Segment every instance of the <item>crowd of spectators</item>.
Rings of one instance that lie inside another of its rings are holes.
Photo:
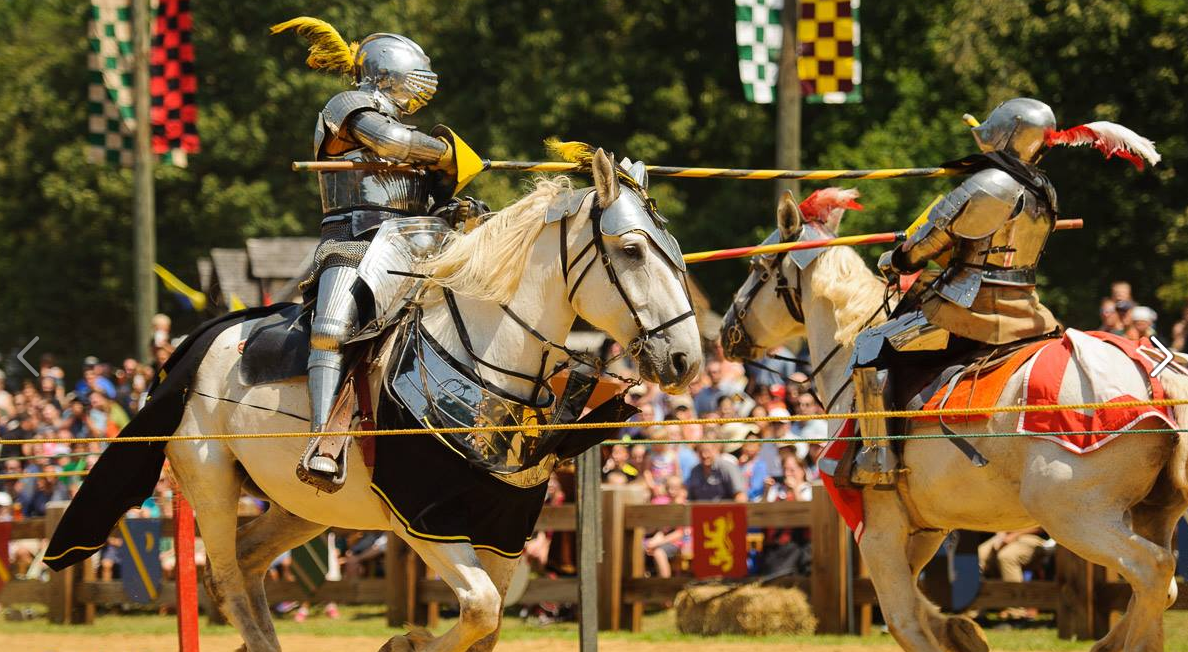
[[[1108,332],[1136,341],[1158,336],[1157,327],[1158,315],[1155,310],[1147,306],[1137,304],[1133,298],[1131,284],[1125,281],[1116,281],[1111,284],[1109,296],[1101,299],[1099,312],[1101,323],[1096,330]],[[1184,351],[1188,334],[1188,306],[1186,306],[1180,321],[1173,326],[1171,342],[1167,342],[1175,351]]]
[[[4,373],[0,370],[0,438],[12,442],[0,446],[0,475],[29,477],[0,479],[0,520],[15,520],[45,516],[49,502],[71,499],[81,485],[83,474],[92,467],[106,445],[92,440],[114,438],[139,410],[156,369],[130,357],[114,365],[92,356],[85,357],[76,378],[70,379],[51,353],[40,357],[37,375],[11,388]],[[28,572],[42,541],[13,541],[11,553],[15,575],[22,576]],[[173,349],[167,316],[159,315],[154,320],[153,357],[163,362]],[[133,516],[159,516],[159,500],[151,500]],[[110,569],[116,557],[114,552],[105,551],[101,557],[104,569]]]
[[[756,365],[727,361],[719,349],[709,352],[702,374],[683,395],[666,395],[652,382],[630,388],[626,400],[641,410],[636,419],[643,422],[754,417],[786,417],[790,419],[759,422],[728,422],[722,425],[672,424],[622,429],[620,441],[611,446],[602,471],[605,484],[636,486],[653,505],[702,501],[764,502],[812,500],[812,485],[820,483],[815,459],[829,428],[826,420],[811,418],[825,412],[804,369],[792,352],[781,347]],[[753,560],[756,572],[779,572],[791,564],[798,568],[807,564],[809,554],[807,532],[756,532],[762,536],[761,553]],[[643,544],[657,575],[668,577],[690,553],[691,538],[687,527],[652,532]]]
[[[604,484],[634,486],[644,501],[660,504],[712,501],[758,502],[809,501],[820,478],[814,460],[830,430],[827,420],[811,418],[825,412],[801,361],[805,354],[780,348],[752,365],[725,360],[719,348],[708,353],[702,373],[682,395],[666,395],[652,382],[631,388],[626,399],[641,410],[636,421],[674,423],[622,429],[619,440],[606,451],[602,473]],[[43,516],[50,501],[69,499],[82,483],[78,474],[91,468],[105,444],[76,440],[113,438],[139,409],[156,370],[169,356],[177,342],[170,335],[168,317],[155,318],[151,367],[129,357],[116,365],[88,356],[72,383],[51,354],[41,358],[38,376],[12,387],[0,370],[0,438],[22,442],[0,446],[3,474],[35,474],[28,478],[0,480],[0,521]],[[1099,329],[1136,340],[1157,335],[1156,311],[1135,303],[1129,282],[1113,282],[1109,297],[1102,298]],[[807,572],[811,550],[808,532],[792,530],[758,531],[760,553],[752,557],[753,573]],[[653,573],[666,577],[678,572],[691,553],[691,536],[687,526],[651,532],[642,543]],[[344,577],[381,573],[386,536],[372,534],[338,542],[337,559]],[[1030,533],[1001,533],[983,545],[982,558],[1014,579],[1028,548],[1037,549],[1039,538]],[[550,534],[538,533],[529,543],[524,554],[538,569],[557,568],[557,550],[550,551]],[[172,498],[169,483],[163,480],[156,495],[133,516],[168,516]],[[14,574],[22,577],[34,559],[39,542],[15,543],[12,552]],[[1169,346],[1182,352],[1188,346],[1188,309],[1169,330]],[[104,577],[117,573],[119,538],[113,538],[98,562]],[[697,418],[729,419],[759,416],[790,417],[760,423],[739,421],[714,426],[676,422]],[[550,481],[549,502],[571,500],[556,476]],[[635,375],[613,342],[604,353],[629,368],[611,368],[625,376]],[[279,577],[288,573],[288,556],[278,559],[273,572]],[[242,512],[257,513],[264,506],[246,498]],[[173,566],[170,549],[161,556],[167,577]]]

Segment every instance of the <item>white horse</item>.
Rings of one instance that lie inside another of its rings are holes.
[[[906,469],[895,491],[863,489],[864,528],[859,547],[870,572],[888,628],[902,648],[911,652],[986,650],[988,645],[979,627],[969,618],[943,615],[919,591],[916,580],[949,531],[960,529],[993,532],[1040,526],[1064,546],[1085,559],[1118,572],[1134,589],[1126,614],[1092,650],[1158,651],[1163,647],[1162,613],[1176,598],[1171,540],[1175,524],[1188,506],[1188,442],[1183,435],[1134,435],[1121,437],[1091,454],[1079,455],[1051,442],[1029,437],[971,439],[989,464],[977,469],[955,445],[942,439],[906,441],[902,458]],[[796,336],[806,336],[814,366],[840,347],[816,374],[816,382],[824,401],[843,391],[836,408],[846,412],[852,407],[852,390],[846,387],[848,363],[854,340],[883,301],[885,282],[871,272],[852,248],[828,248],[801,271],[788,255],[759,262],[743,289],[762,283],[745,311],[732,307],[723,324],[723,344],[732,357],[753,357]],[[794,199],[786,192],[778,208],[779,233],[783,241],[797,240],[805,223]],[[957,433],[1014,432],[1018,415],[999,413],[987,423],[961,427],[948,423]],[[789,282],[792,299],[802,307],[803,320],[793,320],[784,299],[774,289],[777,265]],[[1168,371],[1160,375],[1168,398],[1188,398],[1186,378]],[[1009,380],[997,405],[1017,405],[1023,386],[1022,370]],[[1121,351],[1112,363],[1118,374],[1142,374]],[[910,435],[940,434],[936,422],[911,422]],[[1135,428],[1163,428],[1163,421],[1149,418]],[[1176,408],[1179,423],[1188,423],[1188,409]],[[1083,402],[1088,396],[1061,396],[1062,402]],[[1089,388],[1082,376],[1081,390]]]
[[[577,315],[626,346],[632,342],[641,375],[671,391],[685,387],[698,372],[702,358],[700,338],[694,320],[679,318],[691,312],[682,271],[645,230],[630,230],[620,234],[594,233],[590,216],[595,201],[607,215],[618,201],[643,207],[640,191],[620,181],[609,158],[599,150],[592,161],[596,191],[573,215],[546,223],[546,209],[569,194],[567,180],[539,181],[532,192],[465,235],[456,238],[430,267],[434,282],[453,291],[475,353],[490,365],[472,367],[486,382],[527,401],[535,389],[530,381],[494,370],[500,368],[527,375],[536,374],[544,354],[554,363],[558,354],[503,311],[502,303],[549,341],[563,343]],[[414,537],[369,487],[370,479],[357,447],[351,449],[347,483],[335,494],[323,494],[297,480],[294,470],[306,442],[301,438],[171,441],[165,450],[184,494],[193,504],[206,548],[214,600],[242,636],[247,652],[273,652],[280,649],[262,584],[265,571],[277,556],[332,526],[363,530],[390,530],[401,536],[454,591],[462,609],[457,624],[441,637],[393,637],[382,650],[489,650],[497,640],[504,594],[517,560],[461,542],[434,542]],[[250,387],[239,382],[239,346],[253,325],[246,322],[219,335],[207,352],[191,386],[178,434],[294,432],[307,429],[308,399],[304,378]],[[444,301],[427,301],[423,321],[427,331],[458,360],[469,360]],[[263,515],[236,530],[236,504],[245,485],[273,504]],[[371,396],[380,396],[382,366],[373,363],[370,374]],[[584,256],[592,264],[581,277],[576,274]],[[601,240],[600,251],[585,249],[592,237]]]

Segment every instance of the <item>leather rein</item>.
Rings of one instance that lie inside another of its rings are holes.
[[[743,323],[744,317],[749,313],[751,305],[762,289],[774,275],[775,281],[774,291],[781,299],[789,316],[796,322],[804,324],[805,318],[801,294],[802,271],[799,265],[794,264],[796,283],[793,288],[783,267],[789,252],[780,252],[773,255],[757,256],[752,259],[750,275],[758,274],[757,282],[753,283],[744,296],[736,297],[732,305],[736,318],[725,333],[730,344],[745,347],[752,355],[758,352],[768,357],[810,367],[806,375],[811,384],[844,347],[838,342],[817,365],[813,366],[810,360],[765,351],[757,345]],[[823,402],[810,383],[808,391],[824,409],[826,413],[830,412],[850,383],[848,379],[833,395],[827,403]],[[750,359],[747,363],[779,376],[786,382],[795,382],[781,371]],[[885,300],[880,309],[867,320],[867,325],[874,320],[878,313],[888,308]],[[790,241],[781,237],[781,242]]]
[[[623,377],[607,370],[606,366],[626,354],[637,356],[648,340],[681,322],[695,316],[693,308],[652,328],[645,327],[636,307],[624,289],[607,250],[601,226],[602,209],[595,199],[590,210],[590,220],[593,236],[570,261],[568,253],[567,230],[568,214],[559,220],[560,245],[559,258],[563,278],[568,289],[567,300],[571,302],[593,265],[600,260],[610,281],[630,312],[640,334],[629,342],[624,351],[608,360],[601,360],[586,352],[575,350],[547,338],[514,311],[510,306],[501,303],[500,308],[518,325],[544,346],[538,371],[533,375],[499,366],[482,359],[473,348],[466,326],[452,291],[443,287],[443,293],[454,325],[464,349],[475,363],[500,373],[533,383],[533,391],[528,403],[536,405],[542,390],[546,390],[548,380],[565,368],[568,360],[562,360],[550,371],[546,370],[550,349],[561,351],[568,357],[626,384],[624,391],[640,383],[640,379]],[[590,250],[596,252],[571,284],[570,273],[576,263],[584,258]],[[687,300],[692,307],[687,284],[683,284]],[[644,203],[652,210],[650,200]],[[674,265],[666,259],[671,269]]]

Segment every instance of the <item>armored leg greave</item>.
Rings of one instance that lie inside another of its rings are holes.
[[[356,269],[345,266],[334,266],[323,271],[318,281],[318,291],[311,331],[311,351],[308,366],[308,380],[311,408],[311,432],[318,433],[325,431],[343,373],[342,343],[351,337],[357,328],[358,309],[351,289],[358,277]],[[346,466],[346,450],[351,438],[344,436],[311,438],[297,470],[298,477],[303,481],[327,492],[336,491],[345,482]]]
[[[881,417],[864,417],[859,419],[859,425],[864,442],[855,459],[851,478],[852,484],[874,486],[878,488],[893,488],[895,484],[898,459],[887,438],[888,432],[887,418]],[[858,412],[872,412],[883,411],[887,409],[882,385],[879,381],[877,369],[869,367],[860,367],[853,370],[853,381]]]

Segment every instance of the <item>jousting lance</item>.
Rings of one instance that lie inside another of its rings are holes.
[[[646,169],[650,175],[666,177],[689,178],[713,178],[755,180],[790,179],[805,180],[927,178],[955,176],[966,173],[961,169],[940,167],[838,170],[741,169],[648,165]],[[481,169],[525,172],[556,173],[589,171],[589,165],[582,163],[551,161],[504,161],[483,159]],[[297,161],[292,164],[292,170],[318,172],[357,170],[381,171],[408,168],[407,164],[376,162],[332,161]]]
[[[770,244],[700,252],[686,254],[682,257],[686,263],[698,263],[809,249],[829,247],[868,245],[901,242],[907,238],[905,231],[846,236],[819,240]],[[1061,219],[1056,222],[1055,230],[1071,230],[1083,228],[1083,219]]]

